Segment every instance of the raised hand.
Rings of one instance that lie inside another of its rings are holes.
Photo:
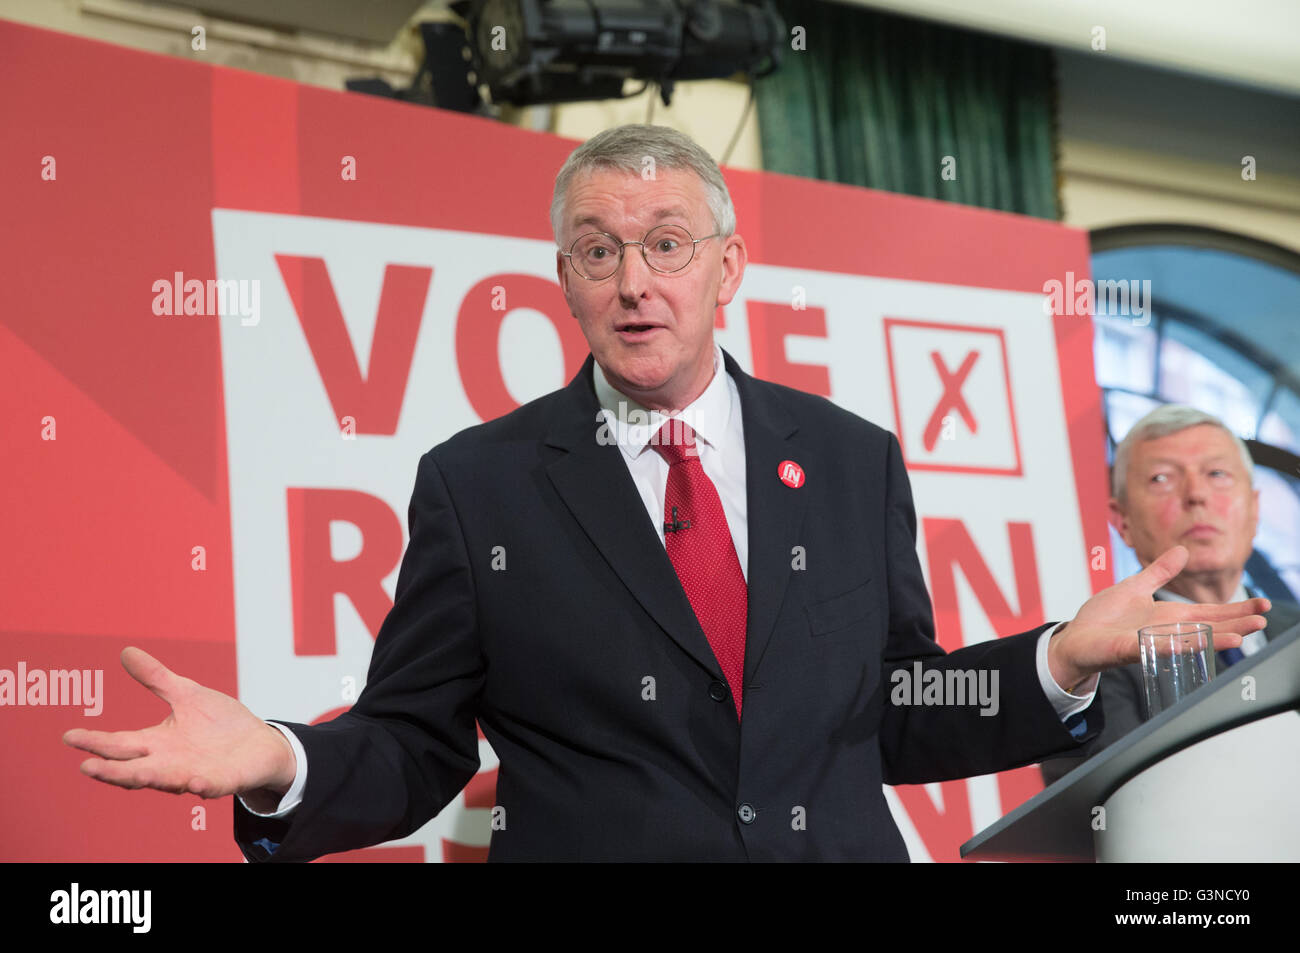
[[[91,778],[125,788],[151,788],[177,794],[190,793],[208,799],[243,793],[263,804],[275,802],[290,787],[297,767],[291,746],[278,730],[262,721],[237,700],[175,673],[139,648],[128,647],[120,654],[125,671],[169,705],[172,712],[158,725],[142,729],[110,732],[76,729],[64,733],[64,743],[97,756],[82,762],[80,770]]]
[[[1075,617],[1050,641],[1048,657],[1049,667],[1057,683],[1068,690],[1097,671],[1138,661],[1140,654],[1137,632],[1141,627],[1174,622],[1205,622],[1212,626],[1215,651],[1239,646],[1243,635],[1264,628],[1266,621],[1261,614],[1272,607],[1267,599],[1257,598],[1226,604],[1193,604],[1153,600],[1153,593],[1180,573],[1190,555],[1183,546],[1175,546],[1136,574],[1096,594],[1083,605]]]

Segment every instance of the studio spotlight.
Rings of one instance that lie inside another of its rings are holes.
[[[762,77],[778,68],[785,27],[771,0],[462,0],[451,8],[468,22],[467,35],[477,82],[487,85],[494,103],[525,105],[622,98],[625,79],[636,79],[658,84],[664,104],[669,105],[675,81],[728,77],[738,72]]]

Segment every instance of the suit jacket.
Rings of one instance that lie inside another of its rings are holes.
[[[1034,662],[1038,630],[944,653],[934,639],[930,601],[915,550],[915,514],[896,437],[823,398],[752,378],[723,352],[740,397],[746,448],[749,554],[747,637],[742,724],[708,643],[615,443],[599,440],[591,356],[567,387],[456,435],[421,457],[409,510],[410,541],[399,572],[394,605],[377,636],[365,689],[349,712],[316,727],[290,723],[309,757],[303,802],[287,820],[263,820],[236,803],[235,837],[249,860],[304,860],[410,835],[454,798],[479,767],[475,720],[500,758],[489,860],[908,860],[881,786],[979,775],[1034,762],[1093,738],[1105,723],[1096,703],[1075,735],[1062,724],[1040,686]],[[916,661],[928,668],[999,671],[1000,712],[984,717],[976,706],[891,705],[891,673]],[[797,490],[778,479],[778,465],[798,462],[807,478]]]
[[[1147,720],[1147,708],[1142,668],[1139,662],[1104,671],[1099,678],[1098,696],[1102,699],[1106,716],[1103,731],[1094,739],[1070,754],[1045,761],[1040,767],[1045,784],[1050,785],[1089,758],[1137,728]],[[1283,634],[1300,621],[1300,606],[1285,602],[1275,602],[1269,613],[1265,614],[1266,624],[1265,635],[1268,640]]]

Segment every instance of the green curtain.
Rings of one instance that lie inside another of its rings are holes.
[[[775,0],[788,32],[780,70],[754,82],[764,169],[1055,219],[1059,217],[1055,177],[1054,61],[1047,48],[884,14],[851,5],[813,0]],[[806,28],[806,50],[789,49],[792,27]],[[953,178],[944,178],[945,157],[952,157]]]

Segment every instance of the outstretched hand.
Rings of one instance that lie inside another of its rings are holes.
[[[1070,622],[1050,640],[1048,659],[1050,671],[1057,684],[1068,690],[1098,671],[1139,661],[1138,628],[1174,622],[1201,622],[1211,624],[1215,651],[1238,646],[1246,634],[1264,628],[1266,621],[1261,614],[1272,607],[1267,599],[1257,598],[1229,604],[1194,604],[1153,600],[1153,594],[1182,571],[1190,555],[1183,546],[1175,546],[1136,574],[1100,592],[1088,600]]]
[[[97,756],[82,762],[80,770],[88,776],[123,788],[151,788],[177,794],[190,793],[207,799],[234,794],[282,795],[291,786],[296,768],[292,747],[277,729],[263,722],[236,699],[173,672],[139,648],[128,647],[120,654],[125,671],[169,705],[172,712],[158,725],[143,729],[111,732],[77,729],[64,733],[63,742]]]

